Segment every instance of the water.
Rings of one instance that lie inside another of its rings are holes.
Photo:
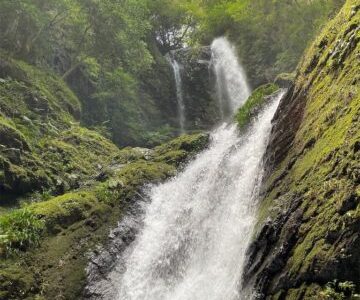
[[[186,120],[185,113],[185,106],[183,92],[182,83],[181,72],[181,68],[179,64],[176,60],[175,58],[170,58],[169,61],[171,64],[173,69],[175,80],[176,85],[177,101],[177,107],[179,124],[181,133],[185,133],[185,124]]]
[[[243,68],[240,64],[237,57],[235,49],[226,38],[221,37],[214,40],[211,46],[212,56],[211,64],[213,68],[216,78],[216,92],[219,105],[220,114],[223,119],[226,119],[232,116],[237,109],[241,106],[251,93],[251,90],[247,82],[246,74]]]
[[[245,255],[255,221],[257,192],[262,173],[262,160],[271,126],[271,120],[283,93],[279,93],[260,114],[246,133],[239,134],[236,125],[225,123],[212,132],[210,147],[201,153],[177,176],[165,183],[152,187],[148,192],[149,202],[145,209],[143,226],[131,247],[128,248],[122,258],[121,272],[117,276],[117,299],[122,300],[226,300],[249,299],[241,292],[241,276],[245,261]],[[244,103],[250,90],[246,83],[245,77],[233,78],[245,73],[240,69],[236,72],[232,70],[234,66],[225,69],[225,63],[233,60],[233,49],[221,49],[221,45],[228,47],[229,43],[222,39],[214,42],[213,47],[216,60],[215,64],[222,73],[223,78],[219,79],[219,89],[229,97],[229,114]],[[220,59],[219,53],[230,57]],[[238,88],[234,86],[240,80],[242,85]],[[231,74],[226,74],[227,69]]]

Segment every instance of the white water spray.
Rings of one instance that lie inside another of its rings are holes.
[[[232,46],[226,38],[221,37],[214,40],[211,46],[212,56],[211,62],[216,78],[216,91],[219,104],[220,114],[223,119],[233,116],[234,112],[244,103],[249,96],[251,92],[250,88],[247,82],[245,71],[239,63],[234,46]]]
[[[245,260],[245,255],[255,221],[257,186],[262,174],[262,160],[271,126],[271,120],[282,95],[278,94],[258,117],[246,134],[239,135],[236,125],[223,124],[211,134],[211,143],[208,149],[198,155],[196,159],[186,167],[184,171],[171,180],[150,189],[149,194],[151,201],[147,206],[143,221],[144,225],[133,244],[124,255],[125,266],[121,266],[122,272],[118,278],[118,300],[246,300],[241,291],[241,277]],[[227,69],[223,69],[223,78],[227,83],[218,86],[225,90],[232,104],[232,111],[243,104],[250,90],[244,78],[241,84],[246,90],[239,90],[232,86],[239,79],[231,77],[244,73],[240,71],[226,74]],[[222,55],[229,55],[230,51],[224,51]]]
[[[173,70],[175,79],[177,98],[177,107],[179,124],[181,133],[185,133],[185,124],[186,120],[185,113],[185,106],[183,93],[182,82],[181,73],[181,69],[179,64],[176,60],[175,58],[170,58],[169,61],[171,63]]]

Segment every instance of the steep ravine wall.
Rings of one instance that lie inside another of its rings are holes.
[[[356,0],[348,0],[336,18],[330,22],[304,56],[298,68],[295,84],[283,99],[276,115],[265,160],[266,172],[259,211],[259,220],[253,242],[249,250],[249,258],[243,281],[249,286],[255,286],[258,299],[330,299],[324,288],[329,282],[333,283],[331,293],[346,294],[339,283],[350,281],[360,290],[360,187],[360,98],[359,94],[360,78],[360,54],[359,39],[360,3]]]

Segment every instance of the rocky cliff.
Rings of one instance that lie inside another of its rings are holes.
[[[213,87],[215,86],[215,79],[211,65],[211,51],[210,47],[202,47],[197,49],[187,48],[174,51],[170,55],[177,60],[180,65],[180,69],[182,81],[182,85],[185,109],[186,121],[185,127],[189,130],[208,129],[210,128],[220,120],[220,116],[218,104],[216,98],[216,93]]]
[[[273,121],[274,124],[265,160],[266,175],[263,188],[259,212],[259,220],[253,242],[249,250],[249,259],[244,278],[245,283],[256,288],[258,299],[350,299],[351,295],[360,290],[360,192],[359,188],[360,178],[360,98],[359,94],[360,78],[360,49],[359,45],[360,37],[359,23],[360,19],[360,3],[356,0],[348,0],[341,11],[334,20],[329,23],[304,56],[298,68],[295,83],[283,99]]]

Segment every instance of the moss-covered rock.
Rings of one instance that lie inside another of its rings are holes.
[[[72,188],[77,187],[96,176],[106,165],[111,163],[112,158],[118,154],[118,148],[98,133],[82,128],[78,125],[81,110],[79,101],[62,80],[53,74],[38,69],[25,63],[11,59],[0,53],[1,76],[0,89],[0,184],[1,197],[0,203],[9,203],[12,198],[11,194],[21,195],[28,192],[49,190],[53,193],[62,193]]]
[[[30,150],[30,147],[25,137],[20,131],[16,129],[14,125],[11,125],[11,121],[6,119],[6,118],[0,116],[0,138],[1,150],[2,152],[11,151],[11,149],[16,149],[20,151],[29,150]]]
[[[85,268],[88,262],[87,253],[106,241],[110,229],[114,228],[123,215],[133,204],[139,196],[143,187],[148,184],[161,182],[167,178],[176,174],[176,166],[185,161],[207,146],[209,136],[204,134],[182,136],[164,145],[151,150],[147,149],[129,148],[119,151],[113,159],[111,173],[101,181],[94,180],[78,190],[66,193],[60,196],[26,205],[26,210],[44,225],[45,230],[41,234],[39,244],[32,244],[31,247],[22,248],[8,256],[3,255],[0,264],[0,299],[31,299],[40,295],[46,299],[57,298],[60,294],[62,299],[77,299],[81,298],[85,282]],[[99,137],[83,129],[79,129],[75,131],[65,133],[61,139],[66,144],[79,147],[95,147],[94,154],[96,154]],[[0,218],[0,249],[1,247],[1,237],[7,233],[2,231],[2,220],[10,219],[20,211],[15,210]],[[175,161],[167,159],[177,151],[182,153]],[[108,144],[110,154],[113,150],[112,144]],[[107,150],[106,144],[102,146],[105,154]],[[27,230],[32,231],[31,223]],[[85,165],[88,158],[83,157]],[[22,288],[15,290],[14,285]],[[71,154],[67,153],[64,159]]]
[[[249,252],[249,262],[245,277],[246,282],[253,283],[258,290],[261,299],[308,299],[321,298],[322,292],[328,282],[353,282],[356,292],[360,290],[360,240],[359,236],[360,218],[359,161],[360,119],[359,76],[360,62],[358,58],[360,35],[359,27],[360,15],[358,1],[348,0],[339,14],[325,29],[305,55],[299,67],[295,85],[284,98],[275,117],[269,147],[265,158],[266,166],[266,175],[263,191],[263,199],[260,205],[258,226],[254,241]]]
[[[0,262],[1,269],[0,270],[0,299],[4,300],[13,299],[21,299],[21,297],[25,297],[35,284],[36,280],[33,275],[29,272],[25,270],[20,266],[14,264],[6,267]]]
[[[280,87],[285,88],[289,88],[294,84],[296,75],[294,74],[296,73],[280,73],[275,79],[274,83]]]
[[[155,148],[154,151],[154,161],[163,161],[169,164],[177,166],[184,162],[190,157],[196,154],[200,151],[207,147],[209,143],[209,134],[199,133],[201,134],[187,135],[183,135],[169,142]]]
[[[270,97],[269,96],[279,90],[279,86],[275,84],[266,84],[259,87],[253,91],[251,95],[246,102],[238,111],[235,117],[237,123],[240,129],[244,129],[248,126],[252,118],[258,115],[258,113]]]

